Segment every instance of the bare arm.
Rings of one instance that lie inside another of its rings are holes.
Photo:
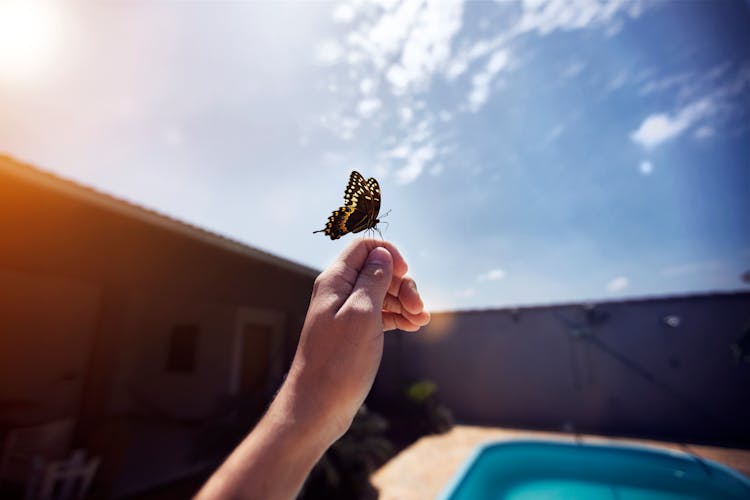
[[[311,469],[329,446],[345,433],[371,387],[382,356],[384,330],[398,328],[414,332],[430,321],[412,279],[404,276],[408,266],[394,245],[372,240],[357,240],[348,247],[333,264],[316,279],[311,301],[294,360],[288,376],[265,416],[210,479],[199,494],[198,498],[290,499],[297,494]]]

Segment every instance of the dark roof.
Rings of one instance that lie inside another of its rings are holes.
[[[280,257],[240,242],[139,205],[126,201],[28,164],[19,161],[9,156],[0,154],[0,173],[16,177],[44,188],[93,204],[100,208],[170,231],[261,261],[298,273],[314,277],[320,274],[318,270]]]

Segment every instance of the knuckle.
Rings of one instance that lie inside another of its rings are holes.
[[[326,279],[325,276],[325,272],[321,272],[315,279],[313,283],[313,294],[316,294],[323,285]]]

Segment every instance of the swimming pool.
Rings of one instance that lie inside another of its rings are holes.
[[[580,444],[549,441],[512,441],[481,446],[471,457],[439,498],[443,500],[479,500],[486,499],[523,500],[534,499],[577,500],[600,499],[637,500],[750,499],[750,481],[739,473],[720,464],[684,453],[637,446]]]

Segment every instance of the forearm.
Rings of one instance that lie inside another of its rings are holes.
[[[331,443],[332,438],[321,433],[317,426],[296,413],[289,405],[290,397],[282,390],[263,418],[211,478],[198,495],[198,499],[229,498],[256,499],[290,499],[296,496],[310,471]]]
[[[298,493],[311,469],[330,445],[348,429],[357,410],[362,404],[374,380],[383,353],[383,328],[400,328],[413,331],[430,321],[413,281],[404,277],[407,269],[406,263],[393,244],[371,240],[359,240],[348,247],[337,261],[317,278],[296,354],[287,378],[266,415],[209,480],[199,494],[199,498],[291,499]]]

